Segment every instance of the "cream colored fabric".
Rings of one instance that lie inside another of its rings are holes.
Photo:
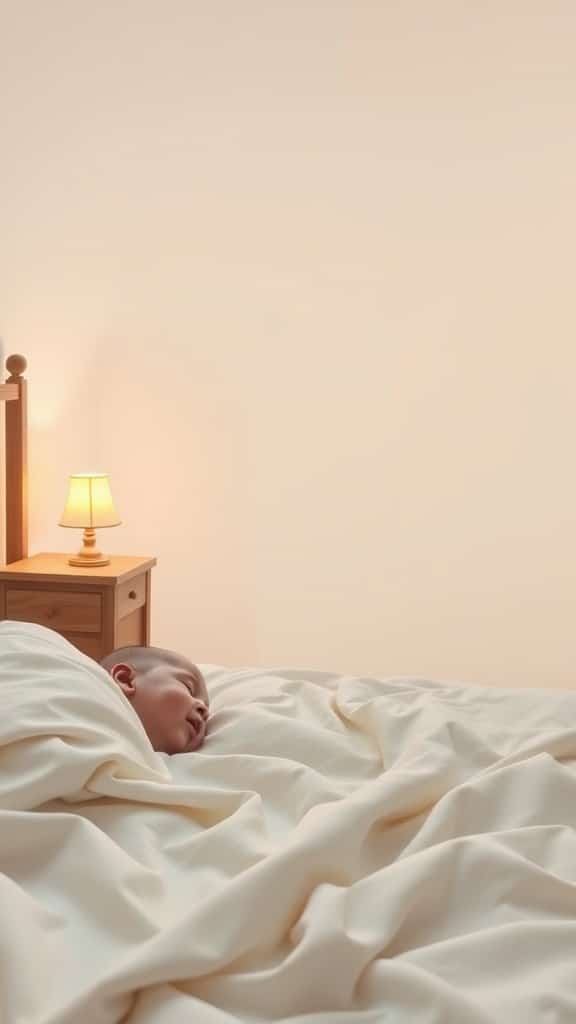
[[[5,1024],[222,1024],[281,1021],[285,1024],[499,1024],[576,1021],[576,694],[550,690],[499,690],[449,686],[411,679],[379,681],[310,671],[235,671],[204,665],[213,700],[212,731],[202,751],[169,759],[154,754],[130,708],[105,673],[59,638],[39,627],[0,624],[0,1020]]]

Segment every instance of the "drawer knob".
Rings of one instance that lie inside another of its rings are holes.
[[[129,599],[135,600],[137,598],[137,594],[135,590],[131,590],[129,593]]]

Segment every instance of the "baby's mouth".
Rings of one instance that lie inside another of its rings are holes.
[[[188,719],[189,733],[190,731],[189,749],[195,749],[202,743],[205,733],[205,722],[199,718],[197,720]]]

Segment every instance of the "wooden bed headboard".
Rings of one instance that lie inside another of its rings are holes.
[[[4,383],[0,383],[0,402],[5,402],[5,527],[6,549],[5,558],[7,564],[28,557],[28,504],[27,481],[27,382],[23,375],[27,366],[27,360],[21,355],[15,354],[7,357],[6,366],[9,375]]]

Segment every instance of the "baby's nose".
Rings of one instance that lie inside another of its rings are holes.
[[[203,717],[205,721],[208,717],[208,708],[204,702],[196,698],[193,698],[193,702],[194,710]]]

